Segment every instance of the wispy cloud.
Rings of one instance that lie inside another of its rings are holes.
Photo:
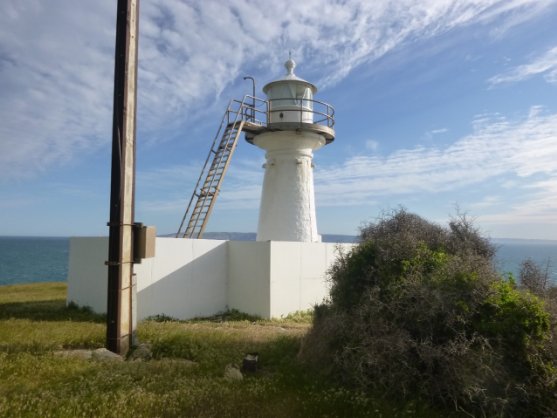
[[[180,212],[185,211],[202,167],[195,162],[187,165],[178,165],[161,169],[156,169],[148,171],[142,171],[138,173],[139,197],[139,205],[142,210],[150,212]],[[235,158],[224,179],[224,183],[218,198],[218,209],[254,209],[258,207],[261,194],[261,185],[263,177],[262,161],[257,161]]]
[[[446,128],[441,128],[437,129],[434,129],[430,131],[427,132],[427,134],[432,135],[440,134],[448,132],[448,129]]]
[[[488,223],[494,225],[505,225],[514,224],[537,225],[546,231],[551,231],[557,224],[555,197],[557,193],[557,175],[551,175],[542,180],[533,183],[520,189],[519,192],[524,194],[524,198],[512,204],[506,206],[506,208],[492,213],[481,215],[478,219],[483,223]],[[529,236],[528,231],[524,231],[524,236]],[[548,237],[554,239],[554,235]]]
[[[518,66],[504,73],[494,76],[487,81],[492,85],[507,83],[519,82],[537,75],[543,75],[546,81],[550,83],[557,84],[557,46],[549,49],[544,53],[536,57],[529,63]]]
[[[518,121],[509,120],[497,115],[491,122],[483,115],[481,124],[474,124],[474,132],[445,148],[431,147],[421,147],[399,150],[387,156],[361,155],[354,157],[335,167],[320,168],[316,174],[317,188],[320,204],[329,205],[364,204],[380,196],[453,191],[478,184],[500,176],[526,177],[536,175],[551,176],[557,172],[557,114],[543,115],[539,110]]]
[[[448,132],[448,129],[446,128],[436,128],[438,129],[433,129],[426,132],[423,137],[426,141],[430,141],[434,140],[434,137]]]
[[[369,139],[365,141],[365,146],[367,150],[373,151],[377,151],[380,145],[378,141],[371,139]]]
[[[487,208],[491,208],[501,203],[502,199],[498,196],[487,196],[482,199],[469,205],[469,209],[476,211],[478,211],[483,210]]]
[[[0,113],[0,177],[5,180],[32,175],[55,164],[67,162],[78,152],[86,152],[106,141],[111,130],[110,123],[112,79],[114,32],[113,7],[110,2],[79,5],[61,1],[46,3],[34,1],[13,1],[7,0],[0,7]]]
[[[142,4],[140,25],[139,108],[138,129],[142,135],[156,141],[166,133],[178,129],[185,113],[193,121],[232,83],[237,76],[249,68],[259,78],[268,79],[273,76],[286,50],[292,49],[298,61],[311,61],[313,70],[307,74],[321,86],[332,85],[347,76],[355,67],[370,62],[407,43],[441,34],[455,28],[478,23],[486,24],[499,17],[511,23],[526,11],[540,13],[550,2],[535,0],[473,0],[378,1],[350,0],[339,3],[333,0],[311,0],[285,3],[275,2],[255,3],[249,0],[219,1],[153,0]],[[47,3],[31,0],[4,0],[0,8],[0,147],[0,178],[7,180],[35,175],[57,164],[63,164],[79,154],[86,154],[108,144],[111,134],[111,117],[115,4],[110,1],[80,3],[67,0],[52,0]]]

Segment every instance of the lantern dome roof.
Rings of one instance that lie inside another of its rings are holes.
[[[290,56],[288,60],[283,64],[287,71],[284,76],[276,80],[270,82],[266,84],[263,88],[263,92],[267,95],[269,89],[273,86],[279,84],[290,84],[303,85],[310,88],[314,94],[318,90],[315,85],[295,75],[294,72],[296,65],[295,61]]]

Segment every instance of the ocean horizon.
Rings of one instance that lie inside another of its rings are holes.
[[[67,281],[69,253],[69,237],[0,236],[0,286],[6,285],[32,283],[37,282]],[[541,240],[506,238],[492,238],[492,242],[497,248],[495,266],[500,273],[505,275],[510,273],[518,277],[521,262],[528,257],[543,267],[548,267],[550,279],[553,283],[557,283],[557,240]],[[215,239],[255,240],[255,233],[208,233],[205,237]],[[323,242],[355,242],[357,236],[323,234]]]

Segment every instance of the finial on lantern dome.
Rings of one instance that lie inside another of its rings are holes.
[[[287,71],[287,76],[293,76],[294,74],[294,69],[296,65],[295,61],[292,59],[291,55],[291,51],[289,51],[289,58],[284,64]]]

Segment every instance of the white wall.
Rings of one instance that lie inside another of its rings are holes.
[[[260,316],[266,318],[270,317],[270,256],[271,242],[251,242],[229,241],[229,262],[228,305],[230,309],[236,309],[242,312]]]
[[[107,285],[108,281],[107,276],[108,272],[107,267],[104,263],[108,260],[108,238],[104,237],[70,237],[69,257],[68,280],[68,293],[67,298],[68,302],[74,302],[80,306],[89,306],[96,312],[102,313],[106,312],[107,306]]]
[[[180,319],[214,315],[227,309],[233,309],[267,318],[283,316],[295,311],[309,309],[328,295],[329,289],[325,273],[337,257],[336,244],[268,241],[264,242],[253,242],[156,238],[156,256],[134,266],[137,282],[137,314],[139,320],[152,315],[163,314]],[[72,301],[81,306],[88,306],[98,313],[106,312],[107,286],[107,268],[104,264],[108,255],[108,238],[71,238],[68,279],[68,302]],[[349,249],[351,245],[343,243],[342,248]]]
[[[353,246],[346,244],[287,242],[273,242],[271,244],[271,273],[270,280],[271,288],[270,317],[279,317],[295,311],[306,310],[323,301],[329,294],[330,286],[326,275],[327,271],[337,258],[338,254],[337,247],[347,250]]]
[[[163,314],[176,318],[189,318],[201,316],[209,316],[226,309],[227,303],[227,270],[228,258],[226,241],[178,239],[174,238],[156,238],[156,256],[152,259],[146,259],[140,264],[135,266],[134,270],[137,276],[138,304],[138,319],[158,314]]]

